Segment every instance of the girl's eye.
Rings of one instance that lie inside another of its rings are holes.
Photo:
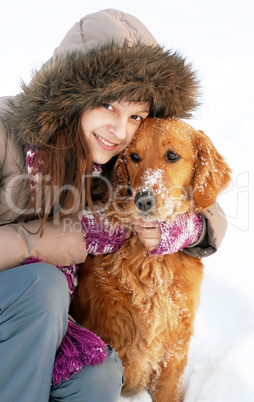
[[[142,119],[142,117],[137,115],[132,115],[131,118],[137,121],[141,121]]]
[[[113,110],[113,106],[109,104],[105,103],[104,102],[103,107],[104,107],[109,110]]]
[[[134,153],[130,154],[130,157],[133,162],[137,163],[141,160],[140,159],[137,153]]]
[[[173,163],[179,160],[180,159],[182,158],[177,154],[171,151],[168,151],[165,156],[165,158],[166,162]]]

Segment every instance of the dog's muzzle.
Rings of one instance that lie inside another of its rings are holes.
[[[156,198],[154,194],[148,191],[144,191],[146,192],[140,192],[136,194],[134,198],[134,202],[139,212],[145,213],[151,210],[154,206],[156,202]]]

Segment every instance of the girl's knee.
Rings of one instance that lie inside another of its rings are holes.
[[[40,263],[35,264],[27,265],[29,271],[30,267],[30,272],[28,274],[32,283],[31,289],[31,293],[33,293],[38,303],[47,313],[50,311],[56,314],[56,317],[61,311],[68,312],[69,302],[69,295],[68,284],[64,274],[56,267],[48,264]]]
[[[1,320],[3,324],[1,328],[1,334],[2,340],[8,341],[20,334],[26,334],[26,341],[32,344],[38,343],[45,344],[45,339],[51,349],[53,354],[59,346],[67,328],[69,300],[68,284],[64,274],[55,267],[44,263],[37,263],[22,266],[10,269],[1,273],[0,300]]]
[[[57,268],[48,264],[40,263],[34,263],[10,269],[2,273],[4,277],[1,282],[1,286],[3,286],[2,298],[1,303],[3,307],[3,310],[11,307],[23,311],[27,310],[27,314],[40,315],[44,313],[51,314],[53,319],[63,312],[67,313],[69,305],[69,296],[67,280],[62,272]]]

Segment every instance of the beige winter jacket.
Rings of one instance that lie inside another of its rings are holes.
[[[106,73],[106,80],[103,76],[98,79],[101,87],[97,88],[97,82],[93,83],[96,94],[92,103],[86,100],[86,91],[91,92],[89,86],[94,75],[94,67],[98,63],[96,75],[100,74],[101,65],[105,65],[110,57],[117,57],[109,47],[102,52],[111,54],[104,60],[99,51],[91,56],[89,50],[113,38],[120,44],[127,40],[133,51],[133,61],[138,60],[139,52],[149,61],[146,65],[147,82],[141,84],[137,77],[144,74],[139,65],[127,66],[118,78],[120,85],[125,81],[126,93],[130,94],[130,83],[133,88],[133,96],[136,101],[152,95],[154,100],[153,113],[160,111],[163,116],[187,117],[196,105],[196,83],[194,75],[179,56],[166,53],[161,49],[147,51],[134,44],[141,42],[157,47],[156,41],[143,24],[134,17],[116,10],[110,9],[86,16],[69,31],[52,57],[34,77],[30,86],[23,88],[23,92],[12,100],[12,119],[6,117],[9,102],[8,98],[0,98],[0,271],[19,265],[27,258],[37,256],[45,262],[55,265],[67,265],[84,262],[86,255],[85,239],[78,218],[67,221],[47,222],[43,236],[36,234],[40,223],[36,220],[26,223],[22,222],[22,215],[25,211],[29,195],[29,187],[25,154],[26,145],[39,145],[37,140],[53,134],[56,121],[63,117],[71,120],[72,114],[95,105],[99,94],[105,100],[119,97],[119,85],[113,93],[110,83],[110,74]],[[198,242],[184,250],[189,254],[199,257],[212,254],[220,245],[227,227],[225,216],[217,204],[204,213],[204,230]],[[70,83],[69,70],[74,65],[79,75],[86,54],[94,58],[89,69],[84,71],[83,77],[90,76],[84,84],[83,93],[80,94],[80,80],[74,81],[72,73],[70,93],[58,97],[57,108],[55,103],[56,77],[60,77],[58,82]],[[165,63],[169,63],[169,75],[173,84],[166,78],[156,77],[158,67]],[[172,95],[172,85],[182,79],[180,95]],[[46,129],[41,124],[41,113],[47,116]],[[68,56],[74,49],[80,56]],[[168,99],[167,107],[161,108],[164,99]],[[135,74],[134,78],[130,78],[128,67]],[[156,86],[149,77],[149,70],[151,76],[156,78]],[[115,84],[116,75],[111,73]],[[148,65],[151,59],[150,71]],[[71,90],[75,96],[70,96]],[[128,75],[128,79],[122,79]]]

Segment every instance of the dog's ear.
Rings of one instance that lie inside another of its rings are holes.
[[[193,144],[196,150],[196,164],[193,179],[193,193],[194,199],[198,207],[206,208],[215,203],[217,195],[226,188],[231,179],[231,170],[221,155],[216,149],[210,139],[205,135],[203,131],[196,131],[193,135]]]
[[[114,174],[113,185],[115,190],[118,197],[124,197],[127,195],[129,183],[128,173],[126,163],[125,154],[123,151],[118,157],[114,167]]]

